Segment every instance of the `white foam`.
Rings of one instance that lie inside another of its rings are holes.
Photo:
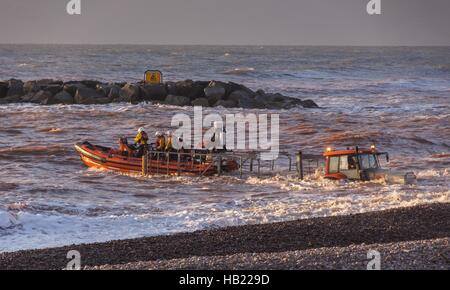
[[[243,67],[241,68],[236,68],[229,70],[225,71],[224,74],[234,75],[238,75],[250,73],[255,71],[255,68],[251,67]]]
[[[14,217],[14,216],[7,212],[2,210],[0,210],[0,230],[3,230],[8,228],[16,224],[17,222],[17,221]]]
[[[417,175],[418,178],[433,177],[443,177],[450,176],[450,172],[449,169],[445,168],[447,169],[431,169],[427,170],[419,171]]]
[[[450,189],[438,187],[433,190],[427,187],[419,185],[406,186],[402,185],[388,185],[381,183],[371,183],[333,182],[325,180],[309,180],[299,181],[292,176],[288,178],[277,176],[272,178],[250,178],[242,182],[253,184],[256,188],[265,187],[266,194],[235,195],[220,201],[211,197],[212,202],[202,202],[191,196],[190,201],[181,207],[177,196],[173,196],[163,204],[156,202],[155,206],[162,210],[154,211],[121,211],[95,216],[87,216],[83,214],[68,214],[57,212],[32,211],[25,208],[17,214],[17,221],[8,212],[1,212],[0,221],[3,228],[16,224],[21,226],[12,228],[8,234],[0,235],[0,252],[36,248],[42,248],[82,243],[96,242],[168,234],[178,232],[186,232],[203,229],[236,225],[274,222],[307,218],[343,215],[433,203],[443,203],[450,202]],[[201,182],[201,188],[207,188],[213,184],[213,178]],[[183,182],[181,178],[175,182]]]

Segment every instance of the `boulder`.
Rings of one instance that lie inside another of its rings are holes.
[[[260,103],[262,104],[266,104],[272,102],[273,96],[274,95],[268,94],[256,94],[255,96],[255,100]]]
[[[295,98],[289,97],[278,93],[274,94],[257,93],[255,96],[255,100],[259,105],[261,108],[276,109],[287,109],[295,107],[301,105],[302,100]]]
[[[127,83],[120,91],[119,95],[120,93],[119,101],[122,102],[138,103],[140,100],[140,89],[138,85]]]
[[[40,87],[38,86],[36,81],[29,81],[25,82],[23,87],[24,93],[24,94],[37,93],[40,89]]]
[[[40,87],[41,89],[42,90],[50,92],[53,95],[55,95],[63,90],[63,86],[56,84],[51,84],[49,85],[44,85]]]
[[[167,87],[163,84],[158,84],[154,85],[146,84],[148,85],[143,85],[141,88],[141,98],[144,100],[151,101],[155,100],[160,101],[164,101],[168,94],[166,88]]]
[[[264,90],[260,89],[259,88],[256,92],[256,95],[265,95],[266,94]]]
[[[24,83],[20,80],[12,79],[8,81],[8,89],[7,96],[20,96],[24,95],[24,91],[23,86],[24,88]]]
[[[209,85],[204,90],[204,94],[205,96],[208,100],[211,105],[215,104],[218,101],[224,98],[226,93],[226,91],[225,87],[218,83],[214,81],[213,81],[209,83]]]
[[[227,85],[227,87],[228,95],[232,93],[232,92],[239,91],[243,91],[247,93],[247,94],[251,96],[255,94],[252,90],[241,84],[236,83],[232,82],[229,82]]]
[[[111,101],[119,101],[120,97],[120,92],[121,88],[115,84],[110,84],[99,84],[96,86],[96,90],[99,94],[104,96],[108,98]]]
[[[85,88],[79,88],[76,93],[74,99],[75,103],[78,104],[97,104],[105,102],[107,98],[104,96],[100,94],[95,90],[91,88],[83,87]]]
[[[205,89],[211,82],[212,81],[195,81],[194,84],[199,86],[203,88],[201,89]]]
[[[115,85],[111,86],[111,87],[107,96],[109,99],[113,101],[121,99],[120,98],[120,90],[121,90],[119,86]]]
[[[21,96],[19,95],[11,95],[13,96],[8,96],[0,99],[0,104],[14,103],[18,103],[21,102]]]
[[[219,100],[218,102],[213,105],[216,107],[221,106],[227,108],[232,108],[237,107],[237,103],[235,101],[231,100]]]
[[[166,91],[168,95],[176,95],[177,93],[176,83],[174,82],[166,82],[165,85]]]
[[[302,100],[278,94],[271,94],[259,89],[255,92],[241,84],[231,82],[209,81],[196,81],[188,80],[155,85],[141,83],[102,83],[94,80],[72,81],[64,83],[60,80],[44,79],[24,82],[16,79],[0,82],[0,97],[2,103],[21,102],[29,102],[47,104],[103,104],[113,102],[126,102],[137,103],[143,100],[164,102],[171,105],[184,106],[192,105],[205,107],[210,106],[253,108],[284,109],[300,106],[307,108],[317,108],[319,107],[313,100]]]
[[[175,87],[176,95],[188,97],[189,99],[194,100],[194,99],[204,97],[204,91],[203,87],[199,84],[191,80],[184,80],[186,81],[182,81],[175,83]],[[173,92],[173,87],[172,90]]]
[[[102,84],[97,84],[95,89],[98,93],[106,96],[109,95],[111,88],[114,85],[108,84],[100,83]]]
[[[319,107],[314,101],[310,100],[303,100],[305,101],[301,101],[301,105],[305,108],[319,108]]]
[[[69,83],[65,83],[63,87],[63,90],[67,92],[73,97],[74,97],[78,89],[88,88],[86,86],[80,83],[76,82],[67,82]]]
[[[191,103],[192,106],[194,106],[209,107],[210,105],[210,104],[207,98],[198,98],[194,100]]]
[[[292,108],[296,106],[293,102],[289,101],[284,101],[286,102],[277,102],[264,104],[261,108],[272,109],[288,109]]]
[[[69,93],[65,91],[62,91],[53,96],[51,96],[45,99],[41,104],[45,105],[62,104],[71,105],[69,104],[74,104],[74,99]]]
[[[4,82],[0,82],[0,98],[3,98],[7,96],[8,88],[8,83]]]
[[[284,102],[291,99],[291,98],[284,96],[281,94],[277,93],[275,94],[256,94],[255,96],[255,100],[260,103],[264,104],[275,103],[279,103]]]
[[[264,105],[255,100],[255,98],[247,91],[241,90],[237,90],[239,91],[235,91],[228,96],[228,100],[234,101],[237,105],[237,107],[244,108],[260,108]]]
[[[237,106],[240,108],[245,108],[249,109],[254,108],[264,108],[264,106],[256,101],[254,98],[242,98],[238,100],[238,102]]]
[[[112,101],[109,97],[105,96],[101,96],[99,97],[94,99],[96,105],[97,104],[108,104],[112,102]]]
[[[63,88],[63,82],[61,81],[56,81],[52,79],[41,79],[43,80],[32,81],[28,81],[24,83],[24,94],[35,93],[39,92],[41,90],[45,90],[51,92],[53,95],[59,93]],[[72,93],[74,94],[76,90]]]
[[[39,86],[58,85],[63,86],[64,84],[64,82],[60,80],[48,79],[40,79],[42,80],[37,80],[36,83]]]
[[[29,93],[25,94],[25,95],[21,97],[21,101],[24,102],[32,102],[32,100],[36,93]]]
[[[247,92],[238,90],[239,91],[235,91],[228,96],[227,98],[228,100],[232,100],[236,102],[236,103],[238,102],[240,98],[249,98],[250,96]]]
[[[165,100],[165,103],[170,105],[181,106],[187,106],[191,104],[191,99],[185,96],[182,96],[168,95]]]
[[[35,94],[34,95],[30,100],[30,102],[35,103],[41,103],[45,101],[47,99],[52,97],[53,96],[50,92],[42,90],[41,90]]]
[[[94,89],[96,89],[97,86],[101,84],[101,82],[93,80],[83,80],[79,82],[89,88]]]

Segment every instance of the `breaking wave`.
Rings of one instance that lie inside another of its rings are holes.
[[[0,210],[0,230],[4,230],[14,226],[17,225],[18,221],[17,220],[13,215],[6,211]]]
[[[223,74],[230,75],[243,75],[255,72],[255,68],[249,67],[244,67],[242,68],[236,68],[224,71]]]
[[[58,128],[52,127],[50,128],[45,128],[38,130],[41,132],[49,133],[53,134],[57,134],[62,133],[65,131],[61,128]]]

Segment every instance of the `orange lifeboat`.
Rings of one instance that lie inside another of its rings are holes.
[[[201,154],[192,150],[191,153],[180,154],[180,158],[178,160],[178,153],[158,152],[151,154],[148,163],[148,174],[190,175],[197,176],[210,176],[218,173],[218,169],[214,162],[208,158],[204,153]],[[79,154],[83,163],[88,167],[93,168],[128,173],[133,173],[138,174],[142,173],[142,158],[131,156],[120,151],[111,148],[95,145],[88,142],[84,142],[75,144],[75,149]],[[223,160],[221,168],[224,172],[237,170],[239,166],[235,160]]]

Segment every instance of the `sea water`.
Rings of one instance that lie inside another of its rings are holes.
[[[24,80],[47,78],[70,80],[93,79],[104,81],[140,81],[146,69],[160,69],[166,80],[218,80],[240,82],[249,87],[315,101],[322,109],[253,110],[210,108],[205,112],[227,113],[276,113],[280,115],[280,150],[294,154],[297,150],[319,155],[326,146],[342,147],[354,145],[369,146],[374,142],[381,151],[390,151],[392,169],[415,171],[419,178],[416,185],[390,185],[380,182],[338,182],[326,180],[309,171],[305,180],[300,181],[293,172],[286,172],[286,166],[276,166],[274,176],[243,176],[228,176],[203,178],[158,176],[146,178],[98,171],[86,168],[72,147],[75,142],[85,140],[114,147],[119,136],[133,135],[138,127],[145,126],[148,132],[169,130],[171,117],[177,113],[192,114],[193,108],[146,104],[133,105],[127,104],[52,106],[21,104],[0,105],[0,251],[8,251],[156,235],[236,225],[272,222],[323,216],[342,215],[429,203],[450,202],[450,159],[447,155],[450,151],[450,48],[372,47],[285,47],[143,46],[0,45],[0,79],[18,78]]]

